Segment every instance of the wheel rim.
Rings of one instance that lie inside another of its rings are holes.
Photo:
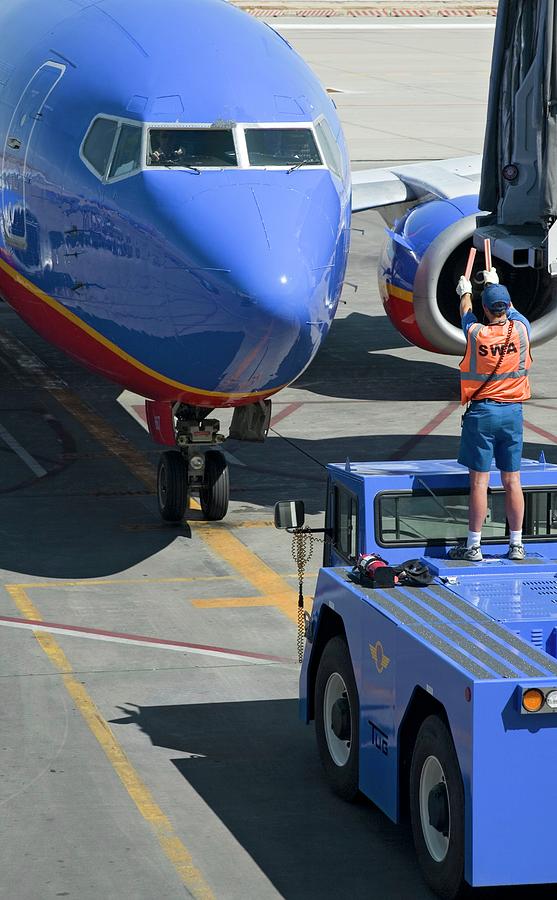
[[[430,820],[429,803],[430,793],[441,783],[446,787],[446,779],[444,771],[438,759],[430,755],[425,761],[420,775],[419,802],[421,824],[423,836],[428,850],[432,858],[438,863],[442,863],[448,852],[450,841],[450,805],[447,791],[448,821],[448,837],[431,824]]]
[[[164,508],[166,503],[168,492],[167,477],[166,468],[163,464],[160,469],[159,473],[158,484],[158,496],[160,507]]]
[[[345,699],[349,702],[347,686],[339,673],[332,673],[329,677],[325,688],[323,706],[325,735],[330,756],[336,765],[340,767],[347,763],[350,755],[351,739],[344,741],[333,732],[332,721],[333,707],[340,699]],[[350,727],[350,739],[353,731]]]

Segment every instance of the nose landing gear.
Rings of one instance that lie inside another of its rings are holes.
[[[157,443],[176,448],[162,453],[158,466],[157,493],[160,515],[166,522],[182,522],[188,507],[188,499],[192,492],[198,492],[202,514],[206,520],[215,521],[223,519],[228,511],[230,486],[226,454],[215,448],[224,441],[218,420],[208,418],[213,409],[166,401],[145,400],[145,408],[149,433]],[[244,441],[261,442],[265,440],[271,421],[271,400],[265,399],[234,408],[229,438]]]
[[[172,411],[172,432],[178,449],[164,451],[160,457],[157,476],[157,496],[160,514],[164,521],[177,523],[183,520],[188,507],[188,501],[193,491],[199,492],[201,509],[205,519],[216,522],[225,517],[229,506],[230,490],[228,467],[225,455],[214,447],[225,439],[219,432],[220,424],[217,420],[205,418],[212,410],[189,407],[181,404]],[[164,432],[168,444],[169,427]]]
[[[204,455],[198,451],[188,460],[187,455],[178,450],[164,451],[160,458],[157,476],[157,494],[160,514],[163,520],[169,522],[181,522],[186,514],[191,489],[195,488],[199,490],[200,505],[205,519],[217,522],[225,517],[228,510],[230,490],[228,465],[224,454],[217,450],[208,450]],[[200,460],[205,470],[200,482],[197,475],[193,481],[189,472],[192,461]]]
[[[163,520],[169,522],[178,522],[182,520],[185,514],[188,502],[187,481],[184,460],[181,452],[177,450],[170,450],[162,453],[159,462],[157,476],[157,495],[160,514]]]
[[[205,481],[199,492],[201,508],[206,520],[215,521],[223,519],[227,513],[230,493],[229,474],[226,458],[222,452],[215,450],[208,450],[205,455]]]

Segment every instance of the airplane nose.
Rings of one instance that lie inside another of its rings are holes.
[[[287,184],[290,178],[295,179],[300,173],[284,174],[285,186],[273,186],[263,183],[221,187],[192,198],[185,212],[188,220],[196,222],[196,235],[202,240],[197,252],[208,257],[209,263],[228,277],[224,279],[233,293],[278,320],[291,320],[309,312],[312,305],[317,316],[323,304],[323,277],[334,256],[338,230],[339,204],[337,194],[323,190],[315,182],[325,180],[319,172],[312,186],[305,189]]]
[[[262,180],[202,188],[201,176],[189,175],[185,177],[200,179],[199,192],[180,205],[181,243],[186,246],[198,287],[202,284],[214,309],[212,326],[206,318],[205,327],[215,331],[215,354],[221,354],[215,372],[219,391],[264,390],[279,387],[293,380],[307,365],[317,350],[332,320],[338,297],[338,246],[340,203],[327,172],[280,173],[284,183],[271,185]],[[216,332],[241,333],[243,339],[227,352],[223,349],[226,342],[217,338]]]

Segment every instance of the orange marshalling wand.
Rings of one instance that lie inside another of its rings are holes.
[[[486,271],[490,271],[492,267],[491,247],[491,243],[489,238],[484,239],[484,245],[485,263]]]
[[[473,247],[470,250],[466,268],[464,276],[467,280],[470,280],[472,273],[473,266],[475,259],[477,250]]]

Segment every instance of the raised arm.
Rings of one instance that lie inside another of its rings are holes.
[[[460,298],[460,312],[461,318],[467,313],[472,310],[472,287],[471,282],[467,279],[465,275],[462,275],[459,280],[456,290],[457,293]]]
[[[472,297],[470,291],[461,296],[460,309],[460,314],[461,318],[468,312],[472,311]]]

